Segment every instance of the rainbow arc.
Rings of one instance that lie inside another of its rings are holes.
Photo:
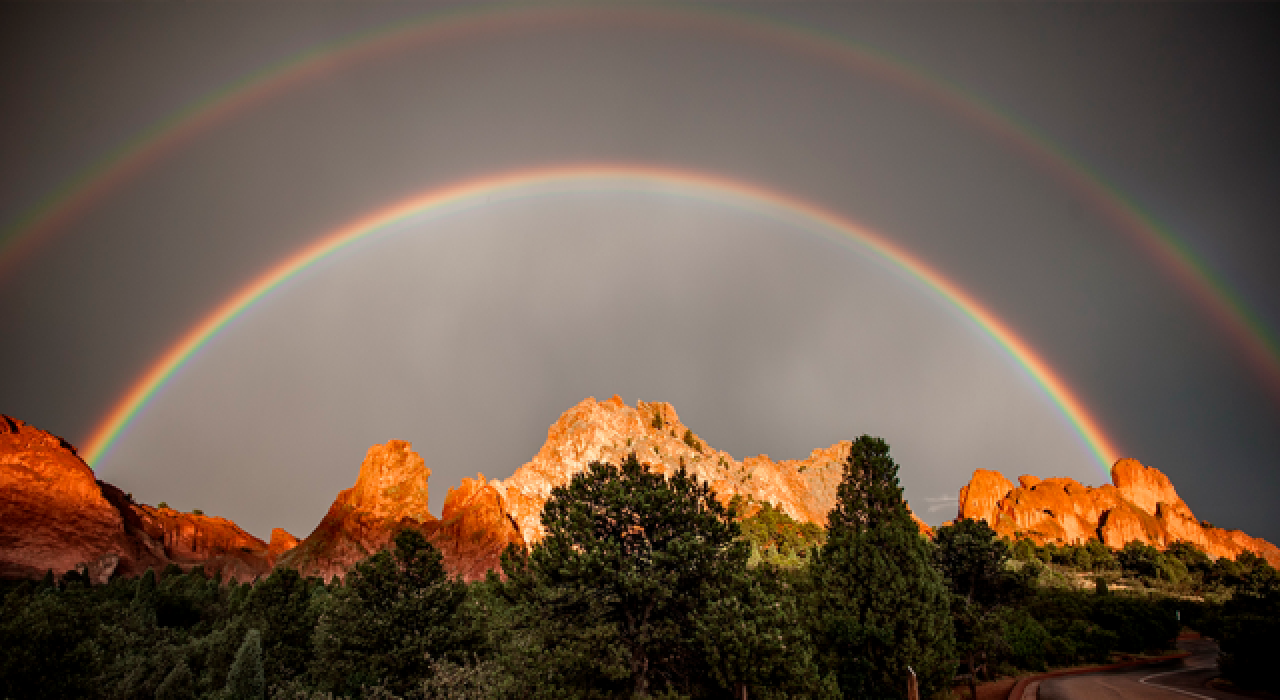
[[[273,266],[226,299],[191,328],[136,381],[91,434],[84,456],[89,463],[99,463],[166,383],[224,328],[270,293],[311,267],[364,239],[397,230],[397,225],[506,200],[569,192],[631,191],[654,192],[717,202],[769,216],[780,216],[801,223],[804,229],[847,241],[923,284],[997,342],[1004,352],[1035,381],[1092,455],[1105,475],[1120,452],[1076,394],[1039,354],[995,314],[951,280],[886,237],[822,207],[793,196],[720,175],[674,168],[624,164],[585,164],[523,170],[497,174],[425,191],[367,214],[325,234]]]

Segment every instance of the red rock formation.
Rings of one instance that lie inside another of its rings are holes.
[[[359,561],[386,547],[396,532],[405,527],[419,527],[436,520],[427,510],[429,470],[408,442],[393,440],[385,444],[371,447],[363,461],[355,486],[340,493],[319,525],[310,535],[281,557],[279,565],[298,569],[305,576],[319,576],[326,580],[342,576]]]
[[[1187,541],[1214,557],[1233,558],[1247,550],[1280,567],[1280,549],[1260,538],[1253,538],[1238,530],[1224,530],[1203,525],[1179,496],[1168,478],[1160,471],[1131,459],[1120,459],[1112,469],[1113,482],[1093,489],[1068,478],[1041,479],[1028,475],[1020,476],[1017,489],[999,473],[980,469],[960,492],[958,517],[986,520],[1000,535],[1013,538],[1027,536],[1040,543],[1078,544],[1096,538],[1115,549],[1132,540],[1163,548],[1178,541]]]
[[[123,555],[132,553],[125,535],[121,514],[104,498],[91,470],[78,456],[74,447],[61,438],[0,414],[0,575],[8,577],[40,577],[50,568],[57,574],[86,565],[96,581],[106,580],[116,569]]]
[[[502,497],[486,480],[483,474],[478,474],[475,480],[464,478],[458,488],[449,491],[443,506],[441,519],[429,534],[430,539],[443,553],[446,569],[468,581],[483,579],[490,570],[499,571],[501,554],[509,544],[522,548],[525,544],[512,518],[508,515]]]
[[[709,446],[681,422],[671,404],[638,402],[633,409],[616,396],[602,403],[588,397],[561,416],[549,429],[547,440],[532,460],[519,468],[511,478],[489,482],[506,502],[508,511],[525,541],[531,544],[543,536],[539,513],[554,487],[568,483],[573,474],[583,471],[592,460],[619,463],[634,451],[641,462],[668,476],[683,465],[700,480],[709,482],[720,499],[726,503],[735,495],[771,502],[797,520],[826,525],[826,516],[833,506],[851,443],[847,441],[813,451],[806,459],[774,462],[766,454],[741,460]],[[916,519],[923,532],[931,533],[927,525]]]
[[[268,545],[268,559],[272,566],[287,552],[291,550],[299,544],[299,540],[295,536],[281,528],[273,528],[270,541]]]
[[[95,480],[93,473],[67,441],[6,416],[0,416],[0,576],[39,576],[51,569],[57,574],[83,566],[95,582],[103,582],[114,574],[130,576],[174,562],[187,569],[201,564],[211,574],[235,575],[244,580],[269,571],[265,544],[223,518],[185,514],[135,503],[132,498],[113,486]]]
[[[443,520],[438,520],[428,512],[428,482],[431,472],[408,442],[394,440],[369,449],[354,487],[342,492],[314,532],[279,558],[279,565],[296,568],[305,576],[342,577],[359,561],[390,545],[395,533],[404,528],[418,529],[441,551],[447,572],[470,581],[484,578],[489,570],[499,568],[500,555],[508,543],[524,545],[499,495],[480,474],[476,480],[464,479],[459,487],[450,491],[444,505]]]

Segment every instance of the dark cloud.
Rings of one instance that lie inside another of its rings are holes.
[[[199,133],[87,210],[0,284],[7,311],[0,367],[0,409],[80,442],[125,388],[198,318],[267,267],[334,226],[424,189],[495,171],[583,160],[645,162],[717,172],[807,198],[869,225],[934,264],[1022,333],[1066,378],[1126,452],[1166,471],[1201,518],[1280,540],[1272,506],[1280,492],[1280,408],[1220,323],[1140,243],[1010,142],[919,96],[798,51],[678,26],[544,26],[408,48],[330,71]],[[1100,481],[1101,473],[1052,404],[1003,351],[933,293],[857,251],[785,221],[668,195],[611,192],[558,194],[421,221],[321,263],[263,300],[206,347],[155,399],[98,472],[144,499],[228,515],[260,534],[279,524],[304,535],[353,476],[366,447],[392,438],[411,439],[435,471],[433,503],[463,475],[505,476],[535,452],[553,419],[584,396],[670,401],[709,443],[740,456],[762,452],[787,459],[867,431],[890,439],[918,513],[934,522],[947,518],[947,499],[976,467]],[[880,47],[1029,123],[1167,223],[1273,327],[1280,325],[1275,218],[1277,108],[1270,8],[1183,6],[818,6],[787,8],[785,17]],[[86,164],[179,105],[303,47],[392,20],[407,7],[11,7],[4,8],[0,220],[9,221]]]

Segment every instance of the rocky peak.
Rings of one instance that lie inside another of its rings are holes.
[[[959,518],[968,518],[979,519],[994,523],[998,512],[999,503],[1013,488],[1012,483],[998,472],[984,469],[977,469],[970,482],[960,490],[958,498]]]
[[[1112,482],[1123,497],[1149,513],[1155,513],[1159,503],[1176,504],[1181,502],[1173,485],[1166,475],[1155,468],[1145,466],[1135,459],[1128,458],[1118,460],[1112,468]]]
[[[268,547],[268,557],[270,562],[273,566],[286,553],[294,548],[299,544],[299,540],[292,534],[281,528],[273,528]]]
[[[1280,550],[1270,543],[1237,530],[1226,530],[1205,526],[1192,513],[1186,503],[1179,498],[1169,478],[1154,467],[1143,466],[1137,459],[1120,459],[1112,468],[1113,483],[1091,488],[1069,478],[1058,477],[1042,479],[1027,475],[1019,477],[1020,486],[1016,488],[998,472],[978,469],[969,484],[960,490],[958,517],[985,520],[1000,534],[1009,538],[1028,537],[1040,543],[1079,544],[1095,538],[1116,549],[1130,541],[1140,541],[1163,549],[1177,541],[1187,541],[1214,557],[1234,558],[1245,550],[1268,559],[1274,565],[1280,565]]]
[[[633,408],[616,396],[602,402],[590,396],[566,412],[549,428],[546,442],[532,460],[519,468],[509,479],[489,482],[502,497],[525,542],[531,544],[544,536],[539,517],[543,505],[554,487],[567,484],[574,474],[585,470],[592,460],[618,464],[634,451],[640,462],[667,476],[682,467],[701,480],[708,482],[719,498],[726,503],[735,495],[757,501],[768,501],[797,520],[826,526],[826,517],[833,505],[851,443],[846,441],[812,451],[806,459],[775,461],[765,454],[737,460],[732,455],[712,447],[683,423],[673,407],[667,403],[638,401]]]
[[[346,503],[352,507],[378,517],[395,519],[407,517],[417,520],[429,520],[428,503],[430,470],[420,456],[412,450],[409,441],[392,440],[383,445],[374,445],[367,452],[354,487],[349,490]]]
[[[0,575],[39,576],[51,568],[57,575],[72,569],[84,569],[94,582],[105,582],[112,574],[137,575],[149,567],[160,568],[172,562],[187,568],[202,564],[209,573],[227,573],[248,580],[269,570],[266,555],[266,545],[223,518],[181,513],[136,503],[131,496],[109,484],[95,480],[93,472],[67,441],[7,416],[0,416]]]

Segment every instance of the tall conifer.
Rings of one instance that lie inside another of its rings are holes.
[[[884,440],[863,435],[853,443],[837,495],[837,503],[828,516],[828,539],[812,565],[814,633],[827,668],[836,674],[843,696],[861,698],[905,698],[908,676],[913,669],[919,678],[921,695],[926,697],[944,686],[952,674],[953,632],[949,608],[949,592],[933,560],[931,544],[920,532],[907,510],[897,476],[898,469]]]

